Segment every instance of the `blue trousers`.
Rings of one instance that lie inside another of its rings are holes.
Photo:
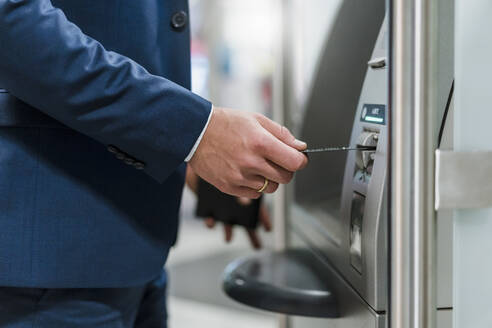
[[[166,328],[167,315],[166,310],[166,286],[167,282],[165,270],[159,277],[144,286],[128,288],[66,289],[19,288],[11,287],[0,287],[0,327],[5,328],[127,328],[133,327],[140,328]]]

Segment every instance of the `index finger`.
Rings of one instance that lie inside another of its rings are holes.
[[[294,172],[303,168],[307,165],[308,161],[307,157],[299,151],[287,145],[272,135],[268,132],[267,132],[270,138],[266,138],[264,150],[263,155],[269,160],[273,162],[283,168],[291,172]]]
[[[267,130],[277,138],[286,144],[298,150],[298,151],[302,151],[306,149],[308,144],[295,138],[292,134],[286,127],[279,124],[273,121],[262,115],[258,115],[258,121],[262,127]]]

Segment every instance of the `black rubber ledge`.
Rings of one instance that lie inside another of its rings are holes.
[[[339,313],[336,298],[324,273],[325,269],[322,263],[307,250],[288,250],[281,252],[266,252],[250,257],[238,260],[228,265],[224,273],[223,289],[228,296],[241,303],[260,309],[291,315],[330,318],[339,317]]]

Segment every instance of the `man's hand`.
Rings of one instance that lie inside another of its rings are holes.
[[[272,193],[276,191],[279,183],[285,184],[291,181],[294,172],[303,168],[307,165],[307,158],[301,151],[307,148],[305,143],[295,139],[287,129],[259,114],[215,107],[209,125],[195,153],[189,163],[194,172],[223,192],[232,195],[255,199],[262,195],[256,191],[261,189],[265,182],[265,178],[270,181],[265,191],[267,193]]]

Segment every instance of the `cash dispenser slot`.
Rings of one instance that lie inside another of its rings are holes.
[[[266,252],[233,262],[225,269],[223,284],[223,289],[228,296],[241,303],[261,309],[291,315],[330,318],[339,317],[337,298],[334,292],[334,287],[329,283],[334,281],[326,279],[330,274],[317,258],[310,251],[303,249],[292,249],[280,252]]]

